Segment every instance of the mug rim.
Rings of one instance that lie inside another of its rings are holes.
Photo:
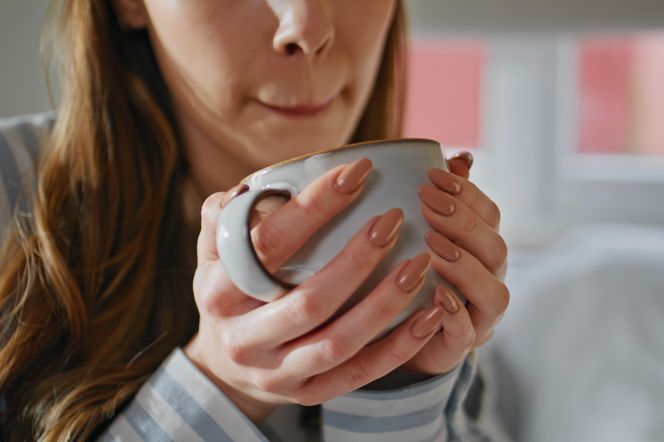
[[[245,184],[255,175],[260,172],[262,172],[291,163],[298,162],[313,156],[323,154],[361,147],[368,145],[380,144],[388,142],[414,142],[425,142],[429,143],[433,142],[442,148],[441,142],[429,138],[415,137],[408,137],[406,138],[391,138],[365,141],[343,145],[339,147],[322,149],[304,154],[272,164],[263,168],[257,170],[248,175],[241,180],[239,184]]]

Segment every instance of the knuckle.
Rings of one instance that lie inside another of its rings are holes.
[[[372,371],[361,358],[352,366],[352,367],[347,376],[347,385],[353,388],[360,388],[357,386],[363,386],[372,381],[373,380]]]
[[[347,254],[343,257],[353,269],[357,269],[358,272],[362,272],[372,265],[374,261],[371,257],[371,253],[361,253],[361,251],[357,249],[349,249]],[[369,250],[376,250],[375,246],[370,246],[373,248]]]
[[[464,347],[467,348],[471,347],[475,342],[477,338],[477,334],[471,322],[467,321],[465,326],[464,337],[463,342],[464,340]]]
[[[392,360],[395,365],[400,365],[404,363],[409,360],[412,356],[412,351],[408,349],[411,347],[399,341],[396,341],[389,346],[389,354]]]
[[[239,340],[235,337],[225,334],[223,338],[225,351],[229,359],[235,363],[240,365],[244,365],[248,363],[250,358],[251,350],[245,343]]]
[[[214,222],[218,211],[220,208],[220,201],[222,200],[224,193],[222,192],[218,192],[212,194],[206,198],[201,207],[201,219],[209,223]]]
[[[493,228],[497,228],[500,224],[501,218],[501,212],[499,208],[495,202],[491,201],[491,206],[490,210],[489,223]]]
[[[475,214],[468,214],[463,221],[463,230],[467,232],[472,232],[476,229],[478,224],[477,217]]]
[[[469,283],[473,285],[481,280],[481,264],[475,260],[469,259],[468,264],[466,268],[466,279]]]
[[[343,345],[339,341],[332,338],[328,338],[321,342],[318,347],[317,356],[318,360],[317,363],[323,364],[336,363],[344,359],[345,353],[346,353]]]
[[[312,406],[317,405],[323,403],[326,399],[319,394],[315,389],[309,388],[304,387],[299,389],[293,394],[292,399],[295,403],[304,406]],[[305,383],[308,385],[314,380],[312,378]]]
[[[252,238],[254,247],[258,254],[265,256],[278,254],[284,247],[286,243],[286,236],[280,229],[273,224],[267,223],[263,223],[253,231]]]
[[[287,316],[294,325],[298,325],[307,324],[313,321],[315,321],[323,315],[323,305],[315,297],[304,295],[289,303],[287,309]]]
[[[467,187],[468,195],[468,206],[475,209],[480,202],[480,197],[481,193],[479,189],[473,184],[469,182]]]
[[[208,314],[216,316],[220,313],[220,309],[223,304],[222,300],[224,296],[220,296],[221,290],[218,284],[213,283],[198,271],[194,275],[193,287],[195,299],[201,315]]]
[[[400,311],[398,307],[400,306],[394,302],[380,302],[374,309],[376,318],[391,318],[396,315]]]
[[[254,376],[252,381],[256,388],[264,392],[271,393],[280,393],[280,387],[282,384],[281,380],[276,377],[276,376],[268,374],[267,372],[262,372],[259,374]]]
[[[502,268],[506,261],[508,256],[508,249],[507,245],[505,241],[502,237],[498,237],[498,242],[494,250],[494,254],[492,259],[489,265],[489,269],[492,273],[496,273],[500,268]]]
[[[510,291],[508,287],[504,283],[500,283],[498,286],[496,300],[497,298],[497,304],[498,314],[502,314],[507,308],[509,304],[510,298]]]
[[[325,213],[330,211],[329,204],[334,199],[329,198],[325,195],[319,192],[314,192],[306,194],[302,197],[301,204],[302,209],[306,215],[319,217],[321,213]]]

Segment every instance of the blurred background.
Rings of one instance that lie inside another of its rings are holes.
[[[658,0],[406,0],[411,29],[409,97],[406,136],[437,138],[450,154],[464,148],[476,156],[471,178],[503,209],[501,231],[510,245],[508,281],[513,302],[488,349],[494,364],[483,368],[488,379],[496,374],[497,395],[487,390],[488,399],[502,418],[506,438],[537,441],[606,440],[664,440],[664,141],[664,1]],[[2,0],[0,7],[0,117],[51,110],[39,52],[39,35],[48,0]]]

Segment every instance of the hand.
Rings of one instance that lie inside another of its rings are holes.
[[[443,328],[409,361],[399,370],[412,375],[436,375],[450,371],[472,350],[486,343],[492,336],[494,327],[506,310],[509,300],[509,291],[503,282],[506,270],[507,246],[499,232],[500,213],[497,205],[467,179],[472,162],[470,154],[464,153],[448,161],[452,173],[438,169],[431,169],[428,175],[433,185],[422,186],[418,191],[422,201],[422,212],[433,230],[427,233],[426,240],[432,252],[432,268],[442,277],[457,287],[469,302],[464,306],[450,290],[439,287],[436,291],[436,302],[444,311],[442,324]]]
[[[403,215],[400,209],[393,209],[378,217],[371,218],[349,241],[341,252],[317,273],[275,301],[265,303],[245,295],[232,284],[219,261],[215,244],[216,223],[223,205],[232,195],[215,193],[204,202],[198,246],[198,265],[193,282],[195,298],[200,314],[199,332],[186,347],[185,352],[249,418],[257,422],[267,416],[276,405],[291,403],[314,405],[359,388],[391,371],[411,358],[431,337],[440,325],[435,320],[417,321],[428,314],[419,310],[384,338],[369,344],[411,301],[422,286],[430,260],[428,252],[400,263],[359,303],[338,317],[330,319],[395,245]],[[361,160],[347,167],[340,166],[323,175],[287,203],[260,221],[251,233],[258,257],[268,270],[274,272],[317,230],[356,199],[361,192],[363,179],[369,172],[371,164],[368,160]]]

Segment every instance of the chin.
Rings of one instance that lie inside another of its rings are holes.
[[[321,134],[320,132],[315,134],[292,133],[284,134],[286,133],[275,134],[269,138],[273,141],[267,140],[260,144],[263,146],[269,146],[269,151],[265,153],[264,158],[269,159],[269,165],[282,161],[320,151],[329,150],[341,146],[346,143],[347,138],[344,129],[340,128],[336,131],[325,131],[330,133]],[[279,140],[276,144],[273,140]],[[266,149],[262,148],[263,152]]]

